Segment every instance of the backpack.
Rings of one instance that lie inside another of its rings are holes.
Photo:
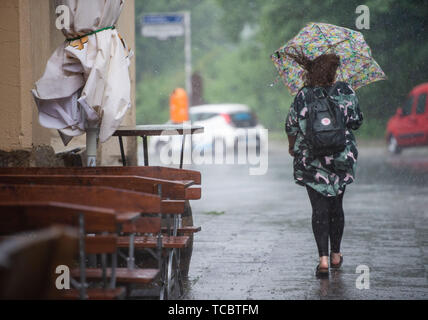
[[[311,151],[314,156],[328,156],[343,151],[346,145],[346,128],[344,115],[336,101],[331,96],[331,94],[335,88],[334,86],[327,91],[325,88],[317,88],[315,89],[309,88],[308,92],[309,96],[309,102],[307,106],[308,112],[305,138]]]

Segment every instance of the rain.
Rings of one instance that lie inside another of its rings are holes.
[[[265,313],[261,300],[428,300],[428,42],[426,1],[354,0],[90,0],[52,0],[28,1],[0,0],[0,65],[4,71],[0,76],[0,223],[0,299],[77,299],[175,300],[164,313],[176,316],[248,315]],[[197,301],[216,301],[208,308]]]
[[[398,3],[374,1],[368,3],[369,17],[362,20],[364,10],[357,13],[358,1],[329,1],[324,3],[313,1],[201,1],[146,1],[137,5],[137,13],[167,11],[190,10],[192,18],[192,69],[201,75],[203,83],[202,97],[204,104],[229,103],[246,103],[269,131],[268,170],[264,176],[250,176],[245,165],[190,165],[186,167],[202,171],[203,183],[202,201],[192,203],[194,221],[204,229],[195,239],[185,299],[425,299],[428,295],[426,251],[428,207],[428,143],[427,120],[421,120],[425,142],[410,142],[397,153],[388,152],[388,122],[402,105],[413,88],[427,81],[427,36],[424,31],[428,7],[421,2]],[[363,125],[355,132],[359,153],[355,183],[349,186],[344,202],[345,220],[343,251],[346,263],[341,271],[327,281],[314,279],[313,273],[316,262],[316,248],[310,225],[311,209],[304,189],[294,184],[292,159],[288,154],[284,122],[294,98],[284,85],[270,59],[271,54],[290,39],[309,22],[324,22],[360,31],[388,79],[370,84],[356,91],[364,117]],[[137,64],[139,94],[137,100],[137,122],[168,121],[166,102],[175,86],[184,86],[182,39],[173,38],[163,41],[137,37],[137,54],[145,55]],[[370,290],[359,290],[355,284],[359,274],[355,271],[359,265],[367,265],[371,273]],[[148,95],[155,82],[161,95]],[[142,110],[150,107],[160,111],[149,116]],[[365,24],[366,29],[357,29],[357,17]],[[152,69],[156,64],[161,72],[154,77]]]

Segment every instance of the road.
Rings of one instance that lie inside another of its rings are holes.
[[[345,220],[345,230],[342,245],[344,263],[341,271],[333,272],[329,279],[320,280],[315,278],[314,271],[318,259],[316,247],[311,227],[311,209],[305,189],[295,184],[292,178],[292,162],[286,151],[286,146],[271,143],[268,172],[263,176],[249,176],[248,165],[220,165],[186,166],[202,172],[203,195],[201,200],[193,201],[192,205],[195,225],[202,225],[202,231],[195,235],[194,250],[184,299],[220,300],[231,299],[260,299],[264,300],[301,299],[428,299],[428,148],[407,150],[400,156],[390,156],[384,147],[361,147],[356,182],[348,187],[344,200]],[[358,267],[365,268],[365,283],[370,288],[358,289],[356,283],[361,283],[361,274],[356,272]]]

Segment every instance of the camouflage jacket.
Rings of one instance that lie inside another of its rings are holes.
[[[354,181],[356,165],[358,154],[356,141],[352,130],[358,129],[362,123],[363,117],[359,107],[358,99],[353,89],[347,84],[343,82],[337,82],[331,97],[337,101],[340,108],[344,114],[346,123],[346,146],[344,151],[329,156],[321,157],[316,157],[312,155],[304,138],[306,128],[307,114],[307,101],[305,101],[305,94],[309,91],[305,86],[297,95],[293,103],[290,108],[285,124],[285,128],[288,135],[293,136],[297,135],[294,147],[294,178],[296,183],[303,186],[307,185],[325,196],[336,196],[342,193],[346,185]]]

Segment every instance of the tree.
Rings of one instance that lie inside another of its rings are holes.
[[[234,102],[247,104],[258,114],[261,121],[270,129],[282,129],[287,110],[292,99],[287,90],[281,83],[270,87],[278,75],[269,56],[309,22],[325,22],[354,29],[357,16],[355,9],[361,2],[356,0],[328,0],[324,1],[306,0],[186,0],[147,0],[136,2],[137,30],[137,115],[139,123],[167,121],[168,96],[176,86],[184,86],[184,66],[183,39],[179,38],[162,41],[141,37],[138,19],[143,13],[188,10],[192,12],[192,44],[193,70],[199,73],[204,81],[204,101],[208,103]],[[361,128],[366,135],[383,135],[385,122],[401,103],[412,87],[427,80],[428,68],[428,34],[425,21],[428,14],[428,7],[423,0],[404,1],[390,0],[368,0],[365,4],[370,8],[370,30],[361,30],[372,51],[374,57],[388,76],[388,81],[380,81],[360,89],[358,93],[367,123]],[[243,37],[244,29],[251,30],[250,36]]]

